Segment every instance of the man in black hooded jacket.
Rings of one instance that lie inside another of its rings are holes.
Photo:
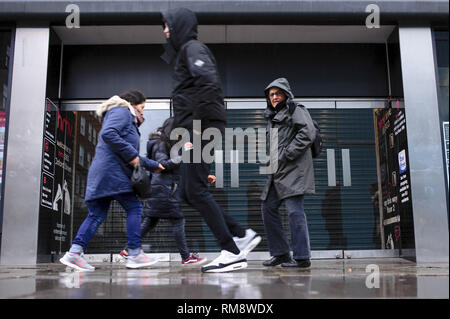
[[[226,114],[220,82],[215,59],[213,55],[206,45],[197,40],[197,22],[196,15],[184,7],[163,12],[164,32],[167,42],[165,46],[165,52],[162,57],[168,64],[174,62],[173,85],[172,99],[174,114],[174,128],[181,127],[188,130],[192,142],[195,135],[200,136],[204,130],[211,127],[216,128],[224,135],[226,120]],[[251,229],[245,230],[230,216],[222,210],[208,190],[207,181],[210,169],[210,164],[204,162],[202,158],[200,163],[181,163],[180,168],[181,180],[180,191],[181,195],[186,202],[198,210],[217,240],[221,248],[220,256],[202,268],[202,272],[222,272],[238,270],[247,267],[246,256],[262,239]],[[201,139],[201,149],[196,149],[195,142],[193,148],[185,147],[184,151],[190,152],[191,159],[194,151],[202,153],[203,147],[210,142]],[[200,120],[202,124],[198,128],[192,121]]]

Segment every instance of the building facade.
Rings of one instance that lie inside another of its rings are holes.
[[[95,115],[97,105],[109,97],[132,88],[142,91],[147,97],[144,123],[141,127],[141,154],[145,155],[146,138],[170,115],[171,69],[161,58],[164,41],[160,11],[176,7],[186,7],[196,12],[199,20],[199,39],[210,47],[218,63],[228,118],[223,150],[217,153],[212,169],[219,181],[210,190],[223,208],[243,224],[262,233],[263,241],[253,254],[254,259],[268,254],[261,214],[259,196],[266,177],[259,172],[263,162],[259,155],[258,130],[266,128],[262,114],[266,106],[263,90],[274,78],[287,77],[297,101],[305,105],[320,126],[324,141],[323,152],[314,161],[316,193],[305,200],[313,258],[405,257],[420,263],[448,262],[448,140],[448,89],[449,77],[448,54],[448,1],[231,1],[86,1],[0,1],[0,79],[3,92],[0,113],[1,152],[0,157],[1,204],[0,208],[1,264],[31,264],[51,261],[68,248],[87,211],[84,199],[87,175],[99,136],[102,120]],[[106,220],[87,248],[87,254],[117,254],[126,243],[125,212],[114,202]],[[183,204],[188,242],[191,249],[202,252],[218,252],[219,248],[209,230],[196,211]],[[143,242],[146,252],[177,253],[169,224],[162,222]],[[246,149],[239,154],[234,146],[239,138],[246,140]],[[289,230],[286,214],[282,209],[284,227]]]

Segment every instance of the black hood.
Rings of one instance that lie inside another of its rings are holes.
[[[188,9],[184,8],[175,8],[177,9],[172,9],[162,12],[163,23],[167,23],[169,27],[170,37],[165,45],[165,53],[161,57],[168,63],[172,63],[177,51],[179,51],[183,44],[193,39],[197,39],[198,34],[197,29],[198,22],[195,13]]]

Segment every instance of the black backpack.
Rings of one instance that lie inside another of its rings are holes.
[[[322,150],[323,140],[320,133],[320,128],[318,124],[315,120],[312,120],[315,128],[316,130],[316,136],[311,146],[312,156],[313,158],[317,158],[320,154]],[[289,103],[289,113],[292,115],[294,112],[297,105],[296,103]],[[300,104],[300,106],[302,106],[306,108],[305,106]]]

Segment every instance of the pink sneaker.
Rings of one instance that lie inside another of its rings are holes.
[[[191,253],[189,257],[186,259],[182,259],[182,265],[192,265],[190,264],[200,265],[206,262],[207,260],[207,258],[205,257],[201,258],[198,253]]]
[[[128,255],[126,266],[128,268],[138,268],[150,266],[158,262],[160,260],[156,259],[152,259],[148,256],[141,250],[141,253],[135,256]]]
[[[120,252],[118,258],[119,256],[119,261],[122,262],[126,262],[129,256],[128,250],[126,249],[125,249]],[[140,252],[143,253],[144,253],[143,249],[141,249]]]
[[[119,254],[119,256],[125,260],[127,260],[129,256],[129,254],[127,250],[126,249],[122,250]]]

